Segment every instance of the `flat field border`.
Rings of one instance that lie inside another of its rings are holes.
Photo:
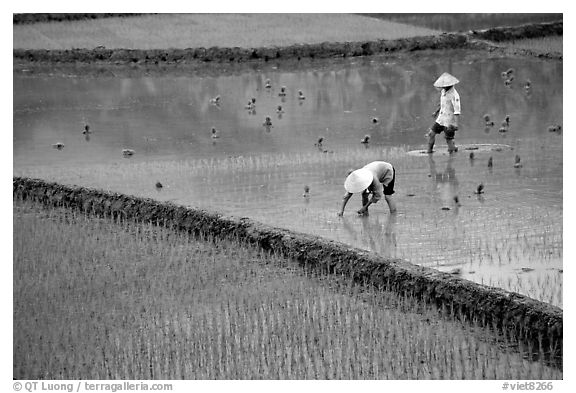
[[[203,210],[190,208],[169,203],[99,190],[48,182],[36,179],[13,177],[13,198],[34,200],[48,206],[56,206],[79,210],[96,216],[115,217],[142,222],[149,222],[177,230],[186,231],[198,236],[207,236],[219,239],[237,239],[294,260],[304,267],[317,269],[322,272],[347,276],[358,282],[369,284],[426,300],[450,311],[456,316],[463,316],[510,331],[519,339],[542,351],[557,364],[562,364],[563,338],[563,313],[560,308],[518,294],[479,284],[428,268],[415,265],[400,259],[388,259],[373,253],[319,237],[265,225],[246,218],[233,217]]]
[[[251,48],[239,47],[214,47],[150,49],[113,49],[102,47],[55,50],[43,49],[29,49],[15,48],[12,53],[16,69],[19,63],[79,64],[86,63],[100,65],[147,65],[152,64],[171,65],[205,63],[243,63],[257,61],[304,59],[365,56],[390,53],[431,49],[482,49],[492,52],[501,52],[505,54],[524,55],[558,59],[562,59],[562,53],[507,48],[502,42],[530,38],[554,36],[563,34],[563,21],[546,23],[530,24],[512,27],[501,27],[462,33],[454,33],[385,40],[376,40],[345,42],[326,42],[315,44],[300,44]]]

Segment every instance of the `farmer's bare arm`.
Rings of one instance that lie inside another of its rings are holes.
[[[364,214],[368,211],[368,207],[372,204],[376,203],[382,198],[383,194],[383,185],[378,181],[376,180],[372,183],[371,190],[372,197],[364,204],[360,210],[358,210],[358,214]]]
[[[374,199],[373,197],[356,213],[361,214],[365,214],[367,211],[369,206],[373,203],[376,203],[373,201]]]
[[[339,216],[343,216],[343,215],[346,205],[353,194],[351,193],[347,193],[343,198],[341,209],[341,211],[336,214]]]

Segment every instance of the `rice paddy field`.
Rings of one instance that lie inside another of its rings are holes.
[[[13,76],[13,174],[135,195],[257,220],[267,224],[322,236],[382,255],[449,272],[464,279],[517,292],[563,308],[563,61],[489,54],[475,51],[443,50],[361,58],[221,66],[211,69],[144,69],[52,67],[44,70],[15,66]],[[90,216],[13,200],[13,378],[18,379],[525,379],[562,380],[562,369],[545,361],[549,348],[531,348],[481,321],[461,319],[424,301],[351,283],[342,277],[309,272],[291,261],[233,241],[197,238],[156,226]],[[342,14],[166,14],[14,26],[14,49],[124,48],[255,47],[304,43],[402,38],[464,29],[471,21],[428,17],[429,24]],[[359,217],[360,197],[353,197],[343,217],[338,217],[347,172],[374,160],[390,161],[397,170],[395,199],[400,212],[392,216],[383,202],[372,206],[368,217]],[[445,70],[456,76],[463,109],[456,141],[460,151],[450,156],[440,135],[433,155],[422,154],[440,95],[431,84]],[[562,52],[562,37],[506,42],[513,49]]]
[[[147,49],[210,47],[214,46],[250,48],[268,46],[286,46],[294,44],[391,39],[438,34],[436,30],[352,14],[161,14],[63,22],[48,22],[13,26],[14,35],[13,48],[32,49],[57,49],[90,48],[101,46],[108,48]]]
[[[459,320],[418,300],[353,284],[340,277],[315,275],[304,271],[293,262],[237,243],[212,239],[201,240],[156,226],[88,216],[62,209],[48,209],[30,202],[15,200],[13,207],[13,299],[13,378],[18,379],[125,379],[136,380],[161,379],[562,379],[562,372],[541,359],[533,362],[528,354],[547,350],[527,347],[479,322]]]
[[[109,190],[247,217],[277,226],[322,236],[391,257],[396,257],[458,275],[469,280],[514,291],[562,307],[563,270],[562,191],[563,148],[561,127],[562,123],[562,62],[539,59],[488,57],[483,52],[443,51],[431,53],[413,53],[407,56],[321,61],[306,66],[270,64],[211,75],[172,74],[131,76],[91,76],[18,73],[14,75],[14,174]],[[358,218],[359,198],[352,199],[343,218],[335,217],[344,194],[343,183],[347,171],[375,160],[387,160],[397,168],[396,199],[400,213],[390,216],[385,205],[371,206],[369,217]],[[434,155],[421,154],[439,96],[431,84],[445,69],[458,76],[463,113],[456,140],[461,149],[456,155],[447,156],[445,143],[439,135]],[[515,78],[510,84],[501,74],[509,69]],[[483,116],[489,115],[495,124],[487,126]],[[371,143],[359,143],[368,134]],[[484,188],[481,194],[475,193],[481,183]],[[123,150],[131,150],[134,155],[123,155]],[[501,125],[507,115],[511,124]],[[87,123],[91,133],[82,134]],[[255,107],[246,108],[254,97]],[[263,126],[268,116],[272,125]]]

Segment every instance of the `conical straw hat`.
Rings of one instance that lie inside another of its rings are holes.
[[[371,171],[365,168],[361,168],[356,170],[349,174],[345,181],[344,186],[346,190],[350,193],[356,193],[364,191],[372,183],[373,179],[373,175]]]
[[[434,82],[434,86],[439,88],[444,87],[452,86],[460,82],[459,81],[459,80],[450,74],[446,72],[445,72]]]

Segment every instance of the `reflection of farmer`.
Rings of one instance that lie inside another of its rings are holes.
[[[456,177],[456,172],[452,165],[453,161],[453,156],[449,156],[446,165],[445,171],[439,174],[436,170],[436,165],[434,159],[429,155],[430,174],[432,179],[434,183],[438,188],[440,192],[441,196],[446,202],[453,199],[457,195],[458,189],[458,181]]]
[[[387,222],[385,229],[384,235],[385,243],[385,249],[388,250],[388,256],[395,256],[395,250],[397,245],[396,230],[395,230],[397,219],[396,215],[390,215]]]
[[[347,192],[343,199],[341,210],[338,214],[339,216],[343,215],[346,205],[351,197],[355,193],[361,193],[362,197],[362,208],[358,210],[358,214],[368,214],[368,208],[372,203],[376,203],[384,196],[391,213],[396,213],[396,207],[392,197],[394,193],[395,173],[394,167],[389,163],[382,161],[375,161],[366,165],[362,168],[352,171],[345,180],[344,186]],[[372,194],[371,198],[368,197]]]
[[[441,89],[440,108],[433,114],[437,117],[434,124],[425,136],[428,138],[428,153],[433,153],[433,149],[435,142],[435,135],[444,132],[449,154],[458,150],[454,143],[454,139],[455,133],[458,129],[458,118],[460,114],[460,98],[458,93],[454,87],[459,81],[453,76],[445,72],[438,78],[434,84],[436,88]]]
[[[388,217],[388,221],[384,227],[379,221],[371,222],[369,218],[361,220],[364,233],[368,235],[371,249],[376,252],[384,256],[395,257],[397,244],[395,229],[397,218],[397,214],[392,214]]]
[[[343,227],[349,234],[351,240],[356,241],[360,240],[363,242],[366,238],[368,240],[369,248],[373,251],[378,253],[384,256],[395,257],[397,244],[395,229],[397,218],[397,214],[393,214],[388,217],[387,225],[382,225],[379,219],[374,220],[370,217],[362,218],[361,220],[362,231],[357,231],[347,217],[343,217]]]

